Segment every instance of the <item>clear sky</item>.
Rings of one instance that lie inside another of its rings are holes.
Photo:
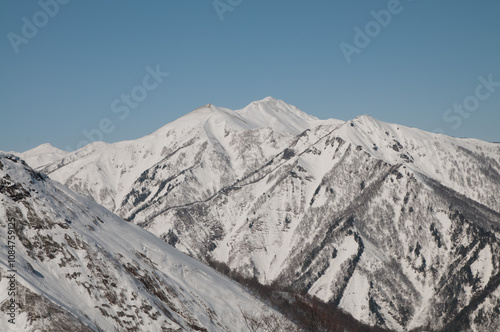
[[[47,142],[62,149],[75,148],[86,139],[83,131],[109,142],[133,139],[146,135],[198,107],[208,103],[233,109],[242,108],[252,101],[271,96],[281,99],[319,118],[351,119],[367,113],[378,119],[432,131],[439,129],[450,135],[500,142],[500,1],[496,0],[357,0],[322,1],[264,0],[197,0],[130,1],[126,0],[55,0],[29,1],[5,0],[0,2],[1,55],[0,88],[0,151],[23,151]]]

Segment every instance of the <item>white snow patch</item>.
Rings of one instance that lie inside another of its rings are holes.
[[[326,302],[330,300],[334,294],[332,288],[335,287],[335,283],[336,277],[339,272],[342,272],[341,269],[342,264],[355,254],[357,253],[358,248],[358,244],[353,237],[346,237],[345,239],[337,250],[337,255],[335,259],[331,262],[329,267],[321,277],[315,282],[309,291],[310,294],[313,295]]]
[[[472,275],[479,276],[481,283],[481,287],[485,287],[489,281],[492,275],[493,271],[492,255],[490,247],[486,245],[486,247],[482,249],[479,253],[478,258],[471,266]]]
[[[345,310],[351,314],[354,318],[360,321],[365,323],[369,323],[368,318],[370,316],[369,305],[369,291],[370,287],[369,282],[366,277],[362,275],[357,271],[355,271],[348,284],[345,290],[341,301],[339,307]]]

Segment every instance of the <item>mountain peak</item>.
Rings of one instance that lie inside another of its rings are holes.
[[[277,99],[271,96],[269,96],[259,100],[257,100],[250,103],[247,107],[251,105],[272,105],[283,104],[289,106],[293,106],[288,104],[287,103],[280,99]]]
[[[28,152],[32,153],[36,152],[41,153],[66,153],[67,151],[62,150],[56,147],[55,147],[49,143],[43,143],[36,147],[31,149],[24,152],[23,153],[23,154]]]
[[[53,146],[49,143],[44,143],[32,149],[26,151],[22,153],[15,153],[20,157],[26,161],[30,166],[36,169],[52,162],[61,158],[70,152],[68,152],[60,149]]]
[[[270,126],[276,129],[288,131],[294,133],[299,133],[306,129],[310,128],[312,124],[319,120],[317,118],[304,112],[296,107],[287,103],[282,100],[268,96],[266,98],[253,102],[241,109],[236,111],[239,115],[255,123],[260,123],[266,126]]]
[[[266,97],[260,100],[260,102],[274,102],[279,100],[274,98],[275,97],[269,96],[267,97]]]
[[[305,130],[316,126],[319,119],[304,112],[296,107],[278,99],[269,96],[260,100],[254,101],[249,104],[242,109],[234,110],[209,104],[200,107],[185,115],[160,129],[161,131],[170,130],[174,127],[181,127],[192,128],[198,126],[204,126],[208,120],[214,121],[219,124],[224,123],[230,128],[238,130],[246,130],[260,128],[269,127],[281,132],[285,132],[295,134],[299,134]]]
[[[347,122],[354,123],[363,124],[367,125],[368,124],[379,123],[380,121],[370,115],[366,114],[362,115],[361,115],[354,118]]]
[[[374,118],[370,115],[369,114],[365,114],[363,115],[358,116],[354,119],[362,120],[365,119],[372,120],[376,118]]]

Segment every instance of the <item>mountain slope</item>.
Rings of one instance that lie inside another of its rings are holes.
[[[499,268],[500,200],[494,193],[500,192],[500,145],[469,139],[458,139],[380,121],[364,115],[350,121],[318,120],[283,102],[267,98],[236,112],[207,105],[139,140],[108,145],[95,143],[49,165],[42,170],[51,177],[104,204],[128,220],[145,228],[181,250],[201,260],[219,260],[234,270],[268,284],[273,282],[292,287],[339,306],[363,322],[403,331],[422,328],[468,330],[494,331],[500,324],[497,313],[500,309]]]
[[[297,149],[298,142],[251,175],[226,188],[209,200],[146,214],[149,218],[142,225],[182,250],[202,259],[207,256],[226,263],[233,269],[257,278],[264,283],[276,282],[305,290],[325,301],[335,303],[361,321],[400,330],[425,327],[440,328],[463,313],[466,307],[482,294],[483,298],[468,314],[466,322],[478,320],[478,330],[489,331],[486,327],[500,324],[495,313],[500,309],[499,287],[500,267],[500,213],[461,194],[420,173],[411,170],[408,163],[391,164],[377,158],[360,146],[350,143],[337,135],[335,131],[304,150]],[[471,160],[466,165],[480,165],[479,161]],[[482,163],[481,167],[495,166]],[[492,302],[491,308],[483,302]]]
[[[179,331],[184,330],[211,331],[241,331],[245,329],[245,323],[240,310],[257,313],[271,310],[247,293],[237,284],[173,248],[146,231],[127,223],[100,206],[29,168],[24,162],[13,156],[1,155],[0,160],[0,241],[3,249],[0,254],[0,325],[11,331],[61,330],[90,331]],[[15,273],[18,311],[15,325],[8,323],[8,304],[12,296],[7,293],[12,268],[18,271]],[[14,262],[9,262],[7,236],[15,234]]]
[[[490,194],[496,192],[500,189],[500,144],[489,143],[474,139],[460,139],[393,124],[385,123],[365,115],[348,122],[336,131],[336,135],[357,146],[361,146],[374,157],[394,165],[402,163],[412,170],[425,175],[466,196],[500,212],[500,198]]]
[[[281,101],[267,98],[238,111],[233,111],[211,105],[206,105],[138,140],[111,144],[99,142],[91,144],[43,168],[44,172],[53,178],[82,194],[92,197],[99,203],[123,216],[127,215],[131,210],[130,205],[137,205],[136,196],[155,195],[155,192],[136,192],[146,172],[158,174],[162,182],[168,179],[179,181],[189,178],[186,187],[173,189],[180,196],[190,195],[193,200],[206,199],[214,192],[232,183],[238,178],[251,171],[291,142],[296,133],[318,125],[318,120]],[[270,128],[269,124],[275,125],[278,129]],[[158,186],[150,189],[163,189]]]

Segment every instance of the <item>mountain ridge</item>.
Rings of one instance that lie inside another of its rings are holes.
[[[380,121],[366,115],[347,121],[315,119],[296,112],[296,107],[266,97],[236,112],[211,105],[202,107],[140,139],[76,151],[41,169],[43,173],[105,206],[130,222],[140,225],[180,250],[200,260],[221,262],[236,272],[265,284],[279,283],[337,305],[364,323],[401,331],[431,327],[438,330],[459,321],[484,330],[499,324],[494,314],[500,307],[500,288],[489,286],[499,271],[500,199],[491,193],[500,192],[500,145],[472,139],[459,139]],[[481,293],[482,303],[470,306]]]

